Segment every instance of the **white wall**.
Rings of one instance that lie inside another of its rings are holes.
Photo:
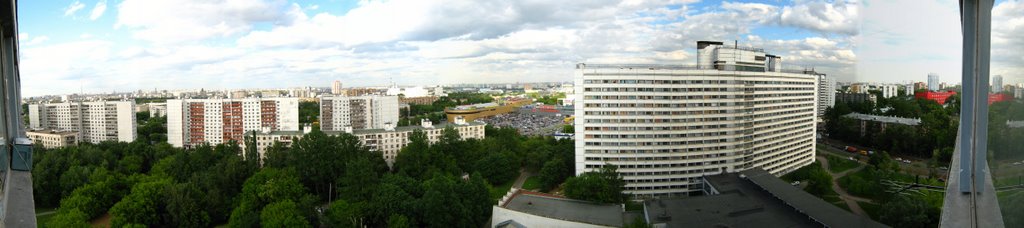
[[[183,116],[184,116],[183,100],[167,100],[167,115],[168,143],[175,147],[183,147],[185,135],[184,122]]]
[[[131,142],[135,140],[137,136],[137,125],[135,115],[135,101],[121,101],[116,103],[117,129],[118,133],[117,135],[118,141],[127,142]]]
[[[277,98],[273,99],[277,104],[277,122],[279,130],[290,131],[295,131],[299,130],[299,103],[298,98]]]

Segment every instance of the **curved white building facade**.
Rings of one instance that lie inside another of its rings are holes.
[[[637,198],[682,195],[701,190],[700,177],[725,172],[735,172],[756,167],[762,168],[776,175],[780,175],[812,163],[814,159],[817,87],[819,73],[807,71],[786,71],[778,68],[781,57],[768,55],[758,49],[726,47],[717,42],[699,42],[699,61],[712,64],[693,66],[638,65],[599,65],[577,64],[575,73],[576,99],[576,174],[596,170],[605,164],[615,165],[627,183],[625,191]]]

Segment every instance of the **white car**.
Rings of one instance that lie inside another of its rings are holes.
[[[1019,165],[1023,163],[1020,162],[1014,162],[1013,165]]]

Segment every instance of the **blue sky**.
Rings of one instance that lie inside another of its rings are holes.
[[[617,0],[573,1],[478,1],[444,2],[425,0],[352,1],[335,0],[301,1],[277,0],[63,0],[19,2],[19,22],[23,78],[25,95],[66,94],[82,90],[86,93],[162,89],[217,89],[328,86],[331,81],[340,80],[347,86],[378,86],[393,81],[404,86],[462,83],[570,81],[574,63],[628,63],[695,64],[695,40],[739,41],[740,45],[761,47],[784,58],[784,65],[793,68],[813,68],[846,81],[923,81],[927,72],[937,72],[954,81],[959,65],[958,33],[954,0],[905,0],[860,2],[812,0],[778,1]],[[1024,47],[1018,40],[1007,38],[1017,34],[1018,23],[994,24],[994,33],[1004,38],[993,44]],[[994,63],[1007,65],[992,72],[1005,72],[1013,83],[1017,62],[1011,53],[994,53]],[[1023,5],[1015,1],[1000,1],[998,18],[1015,17]],[[888,7],[905,7],[911,4],[921,11],[893,13]],[[942,20],[929,19],[927,15],[945,15]]]

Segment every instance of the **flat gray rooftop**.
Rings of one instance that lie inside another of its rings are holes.
[[[528,193],[529,192],[520,192],[514,196],[504,207],[511,210],[544,217],[569,221],[598,225],[620,227],[624,225],[623,221],[625,217],[630,217],[636,215],[624,215],[622,205],[614,204],[600,204],[589,202]]]
[[[706,183],[714,188],[720,194],[682,198],[648,200],[643,203],[650,224],[664,224],[668,227],[820,227],[884,227],[884,225],[848,212],[790,185],[761,169],[753,169],[737,173],[729,173],[705,177]]]

